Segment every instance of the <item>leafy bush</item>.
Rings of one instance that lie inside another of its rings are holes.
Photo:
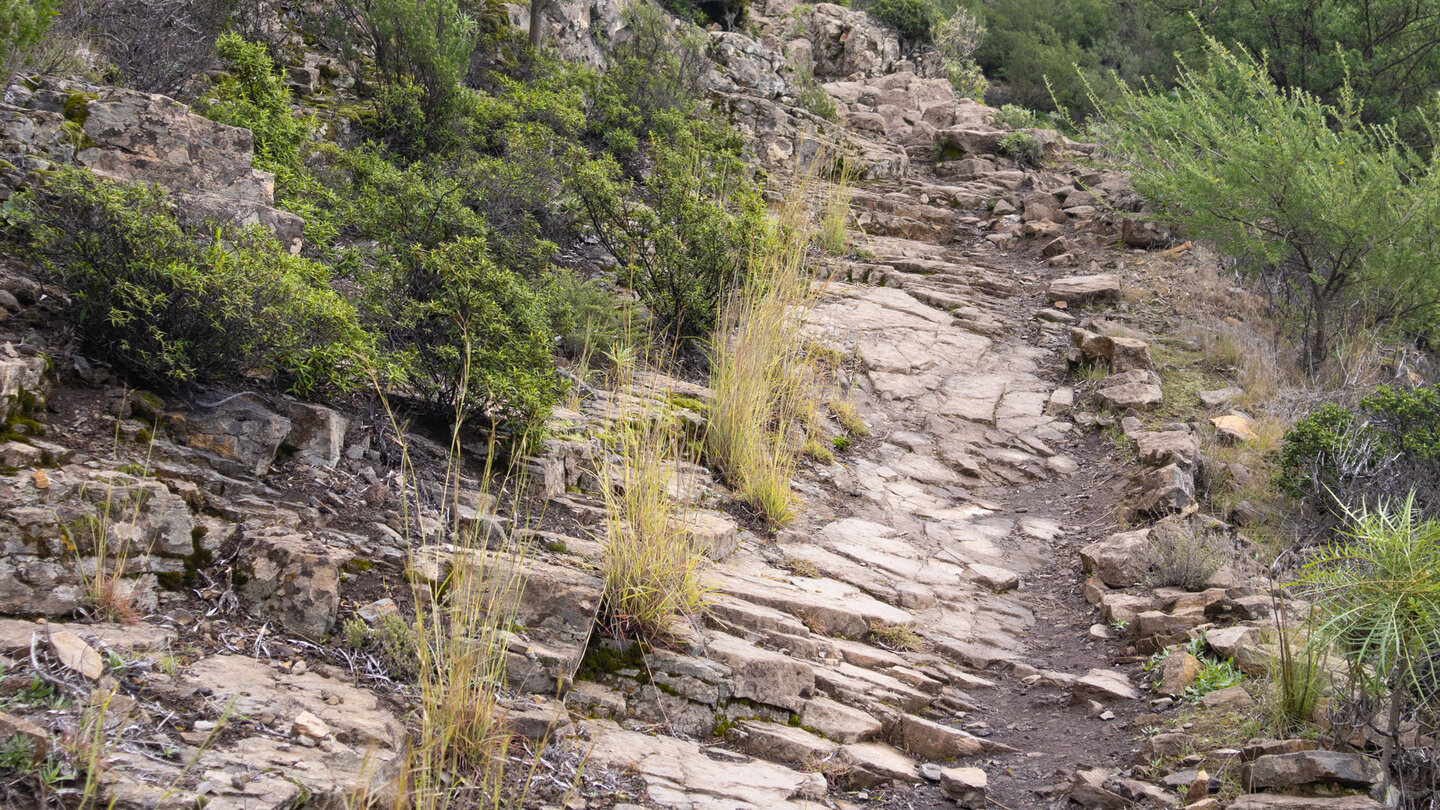
[[[562,268],[557,268],[548,274],[541,287],[551,329],[557,335],[559,351],[573,359],[617,356],[638,340],[644,331],[644,324],[638,322],[628,299],[619,297],[595,281],[585,280]]]
[[[1298,420],[1285,435],[1275,483],[1291,496],[1312,501],[1325,512],[1337,517],[1383,499],[1397,499],[1413,489],[1416,506],[1426,515],[1440,514],[1440,385],[1405,391],[1383,386],[1361,400],[1353,411],[1332,403],[1323,406]]]
[[[945,64],[947,77],[957,96],[983,102],[990,85],[981,68],[975,62],[968,60],[947,60]]]
[[[478,23],[462,11],[457,0],[346,0],[345,12],[370,46],[383,84],[408,88],[400,96],[389,92],[381,97],[383,108],[401,107],[380,116],[378,131],[387,144],[400,153],[415,155],[443,147],[461,89],[461,80],[466,73],[478,38]],[[397,129],[383,128],[398,122],[406,125]],[[406,107],[413,100],[416,110]]]
[[[247,41],[235,33],[225,33],[216,41],[216,52],[227,63],[227,70],[198,104],[198,112],[213,120],[251,130],[254,137],[256,166],[273,171],[275,166],[293,164],[298,160],[301,146],[307,141],[316,124],[313,117],[297,117],[290,109],[290,93],[283,79],[278,73],[263,44]]]
[[[1012,158],[1022,165],[1033,166],[1039,166],[1043,160],[1044,152],[1044,146],[1042,140],[1031,132],[1013,132],[1001,137],[998,144],[999,153]]]
[[[803,108],[827,120],[833,121],[838,120],[838,107],[835,101],[816,80],[808,63],[801,62],[794,67],[795,83],[797,88],[796,101]]]
[[[926,0],[877,0],[865,9],[867,14],[882,24],[895,30],[906,47],[912,49],[918,45],[927,45],[933,41],[937,15],[933,6]]]
[[[1162,522],[1153,527],[1150,534],[1150,540],[1155,582],[1159,585],[1181,587],[1190,591],[1199,591],[1230,558],[1231,542],[1221,533],[1195,527],[1188,523]]]
[[[999,109],[992,122],[997,126],[1015,130],[1039,127],[1042,123],[1039,115],[1032,110],[1013,104],[1006,104]]]
[[[166,384],[231,378],[259,369],[277,372],[297,393],[355,385],[362,358],[372,355],[373,339],[360,325],[355,309],[329,288],[326,269],[282,250],[268,232],[258,226],[205,239],[180,226],[171,200],[156,188],[103,181],[81,169],[59,169],[43,187],[16,198],[16,214],[33,249],[44,259],[46,267],[73,296],[85,349],[150,383]]]
[[[629,29],[629,37],[614,48],[609,69],[593,80],[588,94],[593,105],[590,115],[592,130],[604,136],[617,129],[630,133],[638,144],[656,134],[668,135],[696,111],[709,65],[704,34],[696,28],[673,33],[664,15],[651,4],[638,3],[628,6],[623,15]]]
[[[599,241],[621,262],[616,280],[636,291],[659,329],[677,340],[691,340],[709,335],[723,294],[743,279],[752,251],[767,232],[764,203],[738,156],[733,142],[716,149],[706,141],[707,128],[696,124],[679,131],[673,142],[652,142],[653,172],[642,186],[622,177],[618,163],[607,159],[581,166],[572,183]]]
[[[479,417],[519,433],[543,421],[557,394],[550,357],[552,337],[541,298],[518,275],[496,266],[481,235],[461,237],[429,250],[414,246],[405,258],[388,260],[388,276],[370,284],[370,313],[405,373],[407,386],[425,412],[437,418],[469,419]]]
[[[1306,333],[1306,368],[1314,373],[1325,362],[1342,317],[1366,325],[1385,321],[1418,337],[1434,334],[1440,319],[1440,268],[1433,262],[1433,235],[1440,224],[1440,165],[1420,160],[1397,140],[1392,129],[1363,124],[1354,98],[1347,91],[1335,107],[1303,91],[1283,92],[1268,77],[1264,64],[1210,40],[1203,69],[1182,68],[1178,92],[1123,87],[1116,103],[1095,100],[1108,124],[1108,146],[1130,163],[1134,185],[1159,206],[1162,216],[1241,260],[1242,267],[1299,309],[1299,324]]]
[[[8,75],[13,63],[21,52],[38,43],[48,30],[58,8],[58,0],[0,0],[0,66]]]

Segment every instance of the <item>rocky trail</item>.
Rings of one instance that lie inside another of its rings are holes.
[[[508,719],[533,756],[527,807],[764,810],[789,807],[980,808],[1219,806],[1220,774],[1309,750],[1298,740],[1240,752],[1172,736],[1168,747],[1145,739],[1180,701],[1176,685],[1153,692],[1141,665],[1150,653],[1198,637],[1254,674],[1264,674],[1270,598],[1248,580],[1248,540],[1194,512],[1202,424],[1165,424],[1153,412],[1165,395],[1126,288],[1137,283],[1135,252],[1165,246],[1165,235],[1133,217],[1141,203],[1124,177],[1093,158],[1090,146],[1032,130],[1044,160],[1032,167],[1007,158],[990,108],[959,98],[928,66],[901,60],[895,39],[846,9],[823,4],[807,11],[805,44],[839,109],[840,128],[789,104],[782,51],[741,34],[712,32],[712,91],[767,166],[791,166],[823,153],[848,154],[856,167],[847,258],[820,262],[821,294],[806,323],[812,338],[850,360],[848,392],[869,432],[832,464],[803,464],[793,484],[804,505],[794,523],[773,534],[745,519],[713,471],[689,464],[675,470],[691,533],[709,548],[710,607],[666,649],[622,643],[597,630],[604,510],[599,473],[606,427],[635,408],[678,408],[714,397],[701,384],[642,374],[620,393],[579,387],[572,405],[554,412],[544,453],[526,460],[527,489],[482,493],[474,477],[447,493],[447,447],[417,431],[406,436],[412,481],[382,413],[234,392],[186,402],[130,391],[109,373],[34,337],[53,328],[58,291],[7,269],[0,379],[7,422],[0,499],[0,626],[0,738],[18,734],[40,746],[81,731],[79,705],[101,705],[106,789],[120,807],[206,807],[212,810],[338,807],[395,779],[405,751],[405,692],[373,657],[339,643],[347,621],[375,627],[410,608],[408,578],[442,582],[448,565],[491,565],[487,552],[454,553],[454,532],[478,530],[525,547],[519,605],[508,639]],[[86,164],[117,177],[144,176],[157,151],[173,156],[202,122],[167,98],[102,89],[88,103]],[[1148,586],[1144,538],[1158,530],[1217,532],[1234,541],[1233,560],[1198,593]],[[241,147],[172,164],[163,178],[189,189],[237,176],[241,210],[279,217]],[[5,95],[6,129],[36,155],[58,134],[67,88],[44,83]],[[126,548],[114,585],[134,595],[135,625],[70,621],[105,564],[101,537]],[[1370,807],[1362,796],[1294,805],[1258,792],[1229,807]],[[1294,784],[1257,767],[1243,771],[1252,789]],[[760,27],[787,31],[802,12],[773,8]],[[204,121],[207,142],[239,143],[230,128]],[[46,688],[66,697],[54,706],[33,697]],[[1249,695],[1222,690],[1244,712]],[[556,41],[584,40],[563,24]]]

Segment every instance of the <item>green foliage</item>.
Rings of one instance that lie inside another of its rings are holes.
[[[1317,639],[1332,646],[1349,664],[1348,678],[1363,694],[1389,699],[1388,719],[1384,728],[1382,771],[1392,762],[1400,723],[1408,707],[1440,701],[1434,658],[1440,633],[1440,521],[1422,519],[1415,509],[1413,497],[1383,505],[1376,509],[1349,512],[1346,539],[1317,553],[1305,567],[1299,584],[1313,601],[1318,617],[1313,631]]]
[[[1331,320],[1342,316],[1365,323],[1388,322],[1417,335],[1434,334],[1440,302],[1440,270],[1433,261],[1435,234],[1440,223],[1440,166],[1420,161],[1396,139],[1391,129],[1363,124],[1352,96],[1344,92],[1339,106],[1328,105],[1309,93],[1281,91],[1268,77],[1265,66],[1210,39],[1203,68],[1182,67],[1177,92],[1123,87],[1115,103],[1096,100],[1107,123],[1108,146],[1129,163],[1136,187],[1158,205],[1164,218],[1181,224],[1189,235],[1211,241],[1286,298],[1298,302],[1307,339],[1306,366],[1314,372],[1325,361],[1336,326]]]
[[[1181,587],[1189,591],[1199,591],[1230,558],[1231,542],[1221,533],[1198,529],[1187,523],[1163,522],[1152,528],[1150,535],[1150,550],[1155,570],[1156,585]]]
[[[1275,484],[1295,498],[1316,498],[1325,509],[1336,515],[1386,497],[1395,498],[1410,490],[1419,509],[1426,514],[1440,514],[1440,386],[1428,386],[1406,391],[1383,386],[1361,400],[1353,410],[1330,402],[1301,418],[1285,433]]]
[[[865,8],[866,13],[880,23],[893,29],[900,35],[903,44],[910,48],[920,45],[927,45],[933,43],[938,14],[933,5],[927,0],[876,0]]]
[[[1022,165],[1031,166],[1039,166],[1043,160],[1044,152],[1044,145],[1040,138],[1033,133],[1025,132],[1012,132],[1003,136],[999,139],[998,148],[999,153],[1012,158]]]
[[[590,115],[592,131],[609,140],[613,131],[628,133],[627,142],[644,143],[653,135],[669,135],[695,114],[709,63],[705,54],[706,38],[698,28],[672,32],[664,15],[651,4],[637,3],[627,7],[623,15],[629,30],[629,38],[614,48],[609,69],[603,74],[595,74],[587,94],[592,105]]]
[[[1426,105],[1440,87],[1440,33],[1435,23],[1440,10],[1438,0],[1261,0],[1196,4],[1182,0],[1142,0],[1162,38],[1175,43],[1185,59],[1193,61],[1207,50],[1206,35],[1268,58],[1264,66],[1272,81],[1281,87],[1307,91],[1334,105],[1341,105],[1347,84],[1365,104],[1359,115],[1370,124],[1397,119],[1399,134],[1412,144],[1429,146],[1433,141],[1424,122]]]
[[[48,30],[59,7],[58,0],[0,0],[0,66],[8,73],[17,57],[24,51],[40,42]]]
[[[412,247],[408,256],[387,263],[388,275],[372,282],[370,310],[377,329],[382,329],[412,392],[424,412],[436,417],[485,418],[493,425],[504,425],[521,432],[542,422],[558,394],[549,354],[552,338],[541,297],[516,274],[496,266],[483,237],[476,235],[455,239],[432,249]]]
[[[346,388],[357,382],[359,360],[371,354],[372,339],[359,323],[354,309],[329,288],[326,269],[280,249],[269,232],[257,226],[236,232],[196,231],[182,226],[168,197],[156,188],[103,181],[80,169],[61,169],[42,187],[17,198],[16,212],[31,247],[42,257],[49,272],[71,292],[86,349],[150,383],[174,383],[225,379],[260,370],[277,373],[291,389],[301,393],[330,388]]]
[[[769,230],[763,201],[738,154],[738,142],[714,142],[715,131],[698,123],[677,131],[671,142],[652,141],[653,172],[643,185],[622,177],[619,165],[608,158],[583,166],[574,179],[575,190],[598,238],[621,263],[617,281],[635,290],[659,330],[678,340],[692,340],[707,335],[713,326],[722,296],[743,278],[751,255]]]
[[[1087,113],[1090,109],[1086,86],[1108,89],[1112,72],[1129,81],[1151,76],[1164,81],[1172,70],[1169,41],[1156,35],[1152,11],[1138,4],[1116,0],[999,0],[990,3],[966,2],[978,15],[983,13],[986,35],[973,56],[996,83],[996,95],[1032,109],[1064,109]]]
[[[947,60],[945,64],[947,78],[958,97],[971,99],[983,102],[990,85],[981,68],[972,59],[963,60]]]
[[[1003,128],[1014,130],[1041,127],[1044,123],[1036,112],[1014,104],[1007,104],[1002,106],[994,117],[992,123]]]
[[[227,70],[198,104],[198,112],[213,120],[251,130],[254,137],[255,161],[259,168],[273,171],[276,166],[293,164],[299,159],[301,147],[317,124],[313,118],[296,116],[290,109],[290,93],[261,42],[249,42],[232,32],[221,35],[216,44],[217,54],[227,62]]]
[[[1209,693],[1237,685],[1245,679],[1244,673],[1239,670],[1231,659],[1219,661],[1206,657],[1200,657],[1202,667],[1194,682],[1184,690],[1183,697],[1188,700],[1197,701]]]
[[[808,63],[802,62],[793,67],[797,89],[796,100],[799,106],[827,120],[833,121],[838,120],[838,108],[834,99],[817,82]]]
[[[477,22],[462,11],[457,0],[346,0],[354,6],[349,11],[370,46],[382,83],[403,88],[399,94],[389,90],[380,97],[382,112],[378,119],[379,133],[390,147],[401,153],[413,155],[442,148],[461,92],[461,80],[468,70],[479,32]],[[396,129],[383,128],[400,124]]]
[[[584,280],[568,270],[556,267],[543,281],[542,292],[551,329],[556,334],[560,352],[576,360],[588,357],[612,357],[628,350],[644,331],[627,298],[620,297],[593,280]]]

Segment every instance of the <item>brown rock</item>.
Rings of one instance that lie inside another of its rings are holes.
[[[80,674],[93,681],[98,681],[104,670],[103,660],[97,651],[77,635],[67,631],[60,631],[49,634],[48,640],[51,651],[65,667]]]
[[[986,792],[988,784],[987,774],[981,769],[974,767],[964,767],[960,768],[946,768],[941,771],[940,786],[943,793],[961,807],[976,810],[982,810],[987,807]]]
[[[1250,790],[1290,787],[1320,783],[1335,784],[1349,787],[1368,788],[1380,780],[1378,765],[1374,761],[1360,754],[1316,750],[1290,753],[1263,755],[1243,765],[1240,774],[1241,783]]]
[[[1157,690],[1160,694],[1175,697],[1181,697],[1187,688],[1193,684],[1200,674],[1202,666],[1199,660],[1185,651],[1175,650],[1167,656],[1162,667],[1160,680]]]

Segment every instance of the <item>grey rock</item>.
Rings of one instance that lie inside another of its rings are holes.
[[[1270,788],[1281,788],[1322,783],[1328,783],[1367,789],[1379,781],[1380,775],[1377,762],[1361,754],[1319,750],[1309,750],[1290,753],[1262,755],[1241,767],[1240,782],[1252,791]]]
[[[328,546],[319,537],[275,529],[266,532],[247,533],[236,565],[244,578],[236,593],[252,613],[262,618],[275,621],[288,630],[312,638],[320,638],[329,632],[338,614],[340,567],[351,558],[349,554]]]

